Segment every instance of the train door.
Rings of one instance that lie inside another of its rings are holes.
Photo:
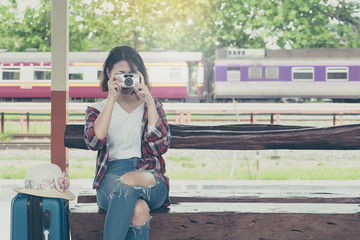
[[[198,62],[187,62],[188,66],[188,74],[187,93],[187,97],[186,101],[190,101],[190,102],[199,100],[198,99]]]
[[[214,62],[208,59],[207,58],[204,62],[204,82],[202,92],[203,99],[201,100],[205,100],[207,102],[212,102],[214,99]]]

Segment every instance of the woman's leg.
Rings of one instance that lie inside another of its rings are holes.
[[[151,217],[149,213],[150,210],[156,209],[162,206],[166,199],[168,194],[168,189],[165,183],[161,180],[156,177],[156,181],[155,185],[148,186],[148,193],[149,199],[146,200],[146,202],[141,199],[139,199],[135,207],[134,213],[129,231],[127,235],[127,240],[136,240],[134,239],[141,240],[139,239],[145,240],[149,239],[149,234],[150,226],[149,224]]]
[[[99,188],[97,190],[97,202],[98,206],[106,211],[107,211],[111,198],[111,194],[114,190],[118,181],[122,175],[133,170],[133,159],[120,159],[122,160],[118,160],[110,162],[108,168]]]
[[[126,240],[148,240],[149,238],[149,233],[150,227],[149,223],[151,218],[149,214],[149,208],[147,204],[144,200],[140,199],[139,199],[136,204],[132,221],[127,233]]]
[[[167,187],[163,182],[156,179],[153,174],[147,171],[133,171],[123,175],[119,181],[112,195],[105,222],[104,238],[105,240],[116,239],[124,239],[129,232],[128,239],[149,239],[149,222],[150,218],[148,205],[153,205],[151,199],[154,194],[159,195],[159,194],[157,189],[161,189],[162,196],[160,200],[161,202],[154,205],[161,206],[163,203],[167,195]],[[159,196],[154,196],[155,201],[158,197]],[[159,184],[160,182],[164,184]]]

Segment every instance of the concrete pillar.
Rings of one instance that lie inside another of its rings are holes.
[[[52,53],[51,60],[52,70],[51,77],[52,75],[51,86],[51,163],[57,164],[64,172],[67,172],[68,164],[67,150],[64,145],[64,133],[66,124],[68,121],[68,99],[69,95],[68,78],[68,59],[69,43],[68,18],[69,0],[52,0],[52,7],[51,11],[52,19],[51,32],[52,30],[51,39],[51,49]]]

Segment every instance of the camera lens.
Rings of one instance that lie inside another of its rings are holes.
[[[133,79],[131,78],[126,78],[124,82],[126,86],[132,86],[133,84]]]

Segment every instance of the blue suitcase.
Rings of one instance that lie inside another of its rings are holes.
[[[11,240],[69,240],[69,228],[68,221],[69,201],[57,198],[47,198],[23,194],[17,194],[13,199],[11,203],[11,233],[10,231]]]

